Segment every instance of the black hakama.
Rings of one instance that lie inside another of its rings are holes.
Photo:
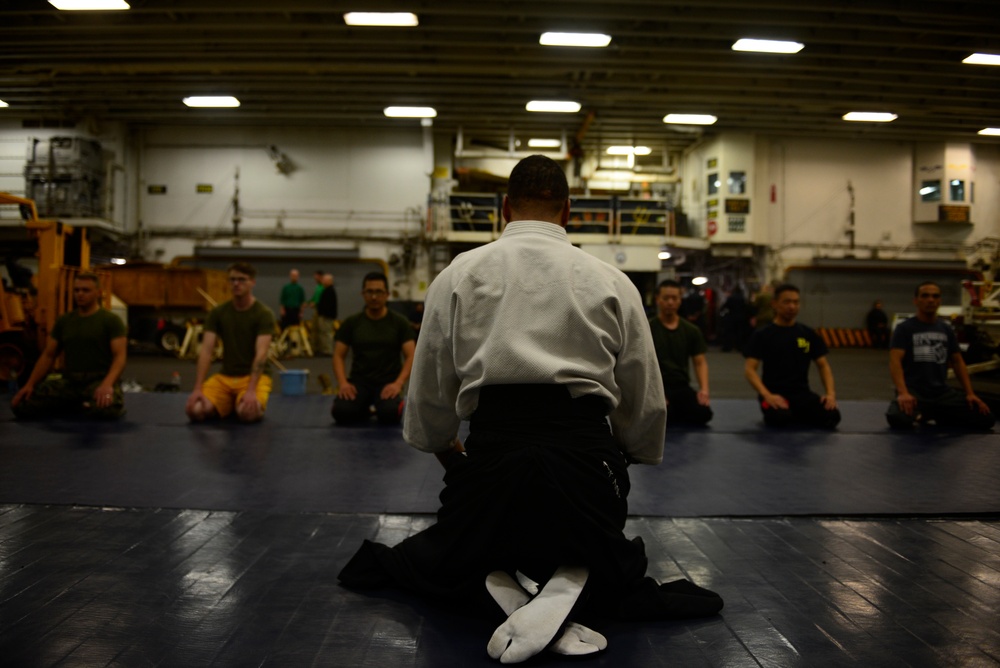
[[[392,547],[366,541],[338,576],[344,585],[358,588],[397,586],[437,600],[477,605],[486,600],[485,577],[493,571],[520,572],[543,585],[559,566],[584,566],[590,571],[579,618],[674,619],[715,615],[722,607],[722,598],[685,580],[662,585],[645,576],[647,561],[641,539],[628,540],[623,534],[630,486],[627,463],[610,434],[605,400],[591,395],[572,400],[564,386],[553,385],[482,387],[477,411],[471,419],[465,457],[456,454],[448,464],[436,524]]]

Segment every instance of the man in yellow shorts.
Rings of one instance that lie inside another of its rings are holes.
[[[226,417],[234,412],[242,422],[255,422],[263,417],[272,385],[267,362],[269,349],[275,329],[275,318],[273,312],[253,296],[256,269],[248,263],[236,262],[227,269],[232,299],[214,308],[206,320],[197,366],[195,386],[186,403],[186,413],[190,420],[198,422],[211,418]],[[216,344],[220,339],[223,345],[222,371],[206,379]]]

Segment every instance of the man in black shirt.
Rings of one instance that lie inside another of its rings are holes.
[[[338,299],[336,290],[334,286],[334,278],[332,274],[326,273],[322,277],[320,285],[322,289],[315,306],[316,312],[315,328],[316,354],[326,356],[333,355],[333,338],[334,324],[338,316]]]
[[[415,334],[408,320],[388,307],[388,278],[383,274],[373,271],[364,277],[362,295],[365,301],[364,311],[344,319],[334,338],[333,368],[338,384],[338,393],[331,410],[332,415],[338,424],[353,424],[366,421],[370,418],[370,407],[374,406],[379,424],[399,424],[402,417],[405,384],[410,375],[415,347]],[[348,352],[352,353],[352,364],[348,376],[346,362]]]
[[[794,424],[831,429],[835,428],[841,418],[836,401],[833,374],[827,358],[828,350],[824,342],[811,328],[796,322],[800,306],[800,296],[798,288],[790,284],[782,284],[775,289],[773,304],[775,314],[773,323],[755,332],[746,346],[745,376],[758,394],[765,423],[769,426],[785,426]],[[808,375],[810,363],[816,363],[824,388],[824,395],[820,396],[809,390]],[[762,379],[757,370],[762,362],[764,366]]]

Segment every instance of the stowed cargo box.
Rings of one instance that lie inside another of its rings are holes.
[[[113,293],[130,307],[174,308],[181,309],[207,309],[211,306],[204,296],[198,292],[199,288],[220,303],[230,298],[226,272],[222,270],[178,267],[165,267],[161,265],[144,264],[111,267]]]

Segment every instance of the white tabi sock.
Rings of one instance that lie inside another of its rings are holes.
[[[486,578],[486,588],[496,602],[508,616],[529,602],[531,597],[517,583],[526,584],[538,593],[538,585],[518,571],[516,583],[505,571],[495,571]],[[603,635],[575,622],[567,622],[561,635],[549,648],[554,653],[570,656],[577,656],[596,653],[607,648],[607,640]]]
[[[588,572],[585,568],[560,567],[535,598],[517,605],[528,596],[507,573],[499,571],[490,574],[487,579],[487,589],[504,611],[513,608],[507,620],[495,631],[487,647],[489,655],[505,664],[522,662],[544,649],[564,626],[567,617],[577,600],[587,580]],[[565,626],[565,631],[552,649],[561,654],[576,655],[593,653],[607,647],[607,641],[598,633],[577,624],[571,623]]]

